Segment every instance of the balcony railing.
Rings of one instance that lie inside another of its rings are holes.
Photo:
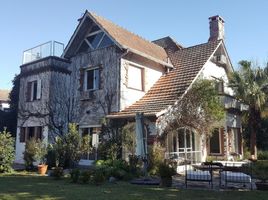
[[[37,46],[33,48],[27,50],[23,52],[23,63],[21,64],[24,64],[37,60],[50,56],[54,56],[61,57],[62,54],[64,50],[64,44],[56,41],[50,41],[43,44]]]

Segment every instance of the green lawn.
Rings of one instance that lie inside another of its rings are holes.
[[[71,184],[68,179],[59,180],[55,180],[49,177],[43,177],[28,175],[15,175],[0,175],[0,200],[23,199],[51,199],[55,200],[66,199],[74,200],[85,199],[89,200],[92,199],[102,200],[106,199],[117,200],[156,200],[160,199],[171,200],[207,199],[211,200],[222,199],[242,199],[240,200],[255,199],[260,200],[268,199],[268,192],[252,191],[247,192],[231,191],[226,192],[220,191],[201,190],[171,189],[165,189],[153,186],[142,186],[132,185],[126,182],[122,182],[115,184],[111,184],[107,183],[101,186],[94,186],[89,184],[85,185],[81,184]]]

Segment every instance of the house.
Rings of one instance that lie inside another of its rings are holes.
[[[7,90],[1,90],[0,88],[0,110],[4,111],[8,111],[9,109],[9,92],[11,91]]]
[[[83,16],[79,19],[79,23],[64,50],[62,43],[52,41],[24,52],[24,61],[21,66],[20,81],[20,94],[16,146],[16,162],[23,162],[23,153],[26,141],[33,137],[42,139],[52,143],[56,136],[64,133],[69,122],[76,122],[82,135],[92,135],[92,145],[97,148],[102,118],[107,117],[113,120],[135,120],[136,113],[140,112],[144,113],[148,136],[151,140],[161,133],[161,120],[176,101],[198,78],[212,78],[222,80],[220,88],[224,100],[227,114],[224,124],[214,131],[213,135],[208,142],[201,135],[186,129],[177,130],[177,133],[168,134],[166,140],[166,156],[184,153],[195,155],[194,159],[199,161],[205,160],[207,155],[213,155],[226,158],[233,153],[242,154],[241,135],[241,121],[240,116],[241,106],[233,97],[233,92],[228,86],[228,75],[233,69],[224,42],[224,20],[219,16],[210,17],[210,36],[208,42],[190,47],[184,47],[168,36],[151,42],[93,13],[86,11]],[[94,159],[94,155],[85,155],[82,162],[86,163],[89,159]],[[39,49],[49,49],[52,51],[43,51]]]

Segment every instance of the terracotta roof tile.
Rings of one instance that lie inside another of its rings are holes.
[[[115,41],[121,45],[138,51],[148,55],[155,58],[166,62],[168,57],[166,51],[161,47],[149,41],[148,41],[141,37],[117,25],[110,21],[91,12],[88,12],[89,15],[93,17],[96,21],[100,25],[104,28],[106,32],[110,34],[110,35]]]
[[[1,90],[0,88],[0,101],[8,101],[9,99],[9,92],[11,91],[7,90]]]
[[[206,43],[179,50],[173,53],[170,58],[173,65],[174,65],[175,69],[170,72],[166,74],[161,76],[160,78],[144,96],[139,100],[119,113],[115,113],[112,115],[129,115],[134,114],[137,112],[143,112],[146,114],[153,113],[155,114],[165,109],[169,106],[174,104],[177,99],[184,93],[198,74],[198,73],[221,42],[222,41],[214,41]]]

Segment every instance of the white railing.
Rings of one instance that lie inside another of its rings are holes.
[[[166,152],[165,155],[165,159],[177,160],[178,164],[181,162],[188,161],[192,164],[201,162],[201,151],[192,151],[191,148],[181,148],[183,149],[178,149],[178,152]]]
[[[64,44],[56,41],[50,41],[43,44],[39,45],[35,47],[24,51],[23,54],[23,60],[22,64],[24,64],[37,60],[50,56],[54,56],[61,57],[62,54],[64,50]]]

